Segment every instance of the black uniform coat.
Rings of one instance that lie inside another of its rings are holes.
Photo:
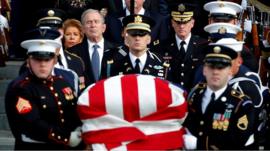
[[[90,58],[89,49],[88,43],[86,38],[84,38],[83,42],[72,47],[68,49],[70,52],[74,52],[76,54],[80,57],[81,57],[84,62],[85,66],[84,75],[85,79],[85,83],[86,87],[90,85],[91,84],[96,82],[93,73],[92,66]],[[112,43],[104,39],[104,51],[111,48],[115,47],[116,46]]]
[[[136,74],[134,67],[133,67],[128,53],[128,49],[125,45],[124,47],[119,47],[115,49],[117,50],[112,50],[105,52],[104,57],[104,61],[102,67],[102,78],[107,78],[113,76],[125,74]],[[161,59],[156,55],[148,50],[147,51],[147,57],[145,65],[141,73],[142,74],[151,75],[162,78],[164,79],[166,74],[166,69],[167,69],[164,65]]]
[[[11,130],[15,138],[15,149],[26,150],[33,149],[37,150],[50,149],[69,149],[67,145],[70,137],[70,133],[76,129],[81,123],[77,114],[76,109],[77,98],[75,97],[73,88],[62,78],[54,76],[47,80],[43,80],[39,79],[27,71],[10,83],[5,98],[6,112]]]
[[[173,82],[181,85],[185,90],[189,91],[192,87],[192,85],[196,68],[203,64],[204,55],[203,50],[204,45],[207,41],[197,36],[192,35],[187,48],[185,56],[181,56],[180,52],[177,46],[175,36],[173,35],[172,37],[167,40],[160,43],[159,53],[162,55],[164,60],[168,62],[171,66],[171,78],[167,80],[169,80]]]
[[[202,150],[217,149],[223,150],[232,149],[237,150],[244,149],[244,146],[251,134],[253,133],[254,117],[255,114],[252,102],[247,96],[239,92],[234,90],[230,87],[227,88],[217,100],[210,102],[206,109],[204,115],[202,112],[202,100],[204,93],[206,89],[206,83],[200,83],[192,90],[188,98],[189,104],[189,113],[186,119],[184,124],[189,130],[193,135],[197,137],[197,149]]]
[[[84,60],[83,62],[82,58],[77,55],[66,50],[63,50],[65,58],[66,58],[68,68],[72,70],[78,74],[76,75],[80,76],[78,77],[83,76],[83,73],[85,69]]]

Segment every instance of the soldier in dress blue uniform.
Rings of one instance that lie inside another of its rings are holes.
[[[142,15],[131,15],[123,18],[123,23],[125,27],[125,46],[119,47],[115,50],[112,50],[104,53],[104,58],[106,58],[103,63],[102,68],[102,77],[104,78],[124,74],[147,74],[163,78],[166,78],[169,64],[163,64],[162,60],[155,54],[151,52],[151,51],[147,46],[151,41],[151,28],[154,24],[154,21],[149,17]]]
[[[253,143],[252,136],[254,129],[255,112],[252,100],[246,95],[232,88],[227,82],[232,74],[231,68],[232,64],[232,59],[236,58],[237,54],[235,51],[228,47],[217,45],[211,45],[206,49],[207,53],[204,62],[203,73],[206,78],[206,83],[199,83],[193,88],[188,97],[189,109],[189,114],[184,124],[190,133],[184,135],[185,145],[187,149],[192,149],[207,150],[212,149],[216,150],[235,149],[244,149]]]
[[[49,36],[54,37],[60,34],[50,30],[46,30],[43,32],[33,32],[36,34],[35,38],[24,41],[20,45],[27,50],[27,64],[29,68],[16,79],[10,83],[5,98],[5,102],[6,112],[11,130],[15,138],[15,149],[24,150],[29,150],[33,149],[37,150],[62,149],[79,149],[81,141],[80,134],[80,127],[81,123],[77,114],[76,109],[77,98],[73,87],[63,78],[59,76],[53,76],[52,74],[54,66],[57,61],[56,50],[61,47],[60,43],[54,40],[51,40]],[[44,35],[48,37],[44,40]]]
[[[180,85],[185,89],[189,91],[192,87],[194,72],[198,66],[202,65],[202,61],[204,57],[202,50],[202,45],[208,42],[204,39],[198,36],[193,34],[191,31],[194,26],[195,22],[194,15],[194,6],[184,3],[177,3],[177,5],[173,5],[171,9],[171,23],[174,30],[174,34],[172,34],[170,38],[160,43],[158,52],[162,55],[165,62],[171,63],[171,77],[169,80]],[[182,42],[183,48],[181,45]]]

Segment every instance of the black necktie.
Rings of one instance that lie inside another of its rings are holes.
[[[96,82],[99,78],[99,74],[100,60],[98,50],[97,50],[99,46],[98,45],[94,45],[93,48],[92,61],[92,65],[93,71],[95,78]]]
[[[184,58],[185,54],[186,54],[184,46],[186,43],[185,41],[181,41],[180,46],[180,54],[181,58]]]
[[[215,100],[215,93],[213,92],[212,91],[211,98],[210,102]]]
[[[215,99],[215,94],[216,93],[212,92],[210,100],[203,100],[204,102],[202,104],[202,113],[206,113],[204,112],[206,111],[208,106],[210,103],[211,101],[212,103]]]
[[[135,61],[135,71],[136,73],[140,73],[140,65],[139,67],[140,60],[137,58]]]

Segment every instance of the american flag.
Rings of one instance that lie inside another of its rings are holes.
[[[186,133],[182,124],[186,117],[187,113],[187,104],[185,100],[185,92],[180,88],[174,85],[169,82],[150,75],[135,75],[123,75],[112,77],[89,86],[80,96],[78,102],[78,112],[83,123],[82,128],[82,137],[85,143],[90,145],[95,150],[147,150],[178,149],[182,148],[183,144],[182,134]]]

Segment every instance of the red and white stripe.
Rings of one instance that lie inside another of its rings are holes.
[[[184,91],[167,81],[148,75],[120,75],[96,83],[88,87],[80,96],[78,102],[78,111],[83,124],[82,128],[83,134],[83,139],[87,144],[91,144],[94,150],[110,150],[165,149],[180,149],[183,145],[182,136],[185,132],[182,124],[187,114],[187,104],[184,95]]]

